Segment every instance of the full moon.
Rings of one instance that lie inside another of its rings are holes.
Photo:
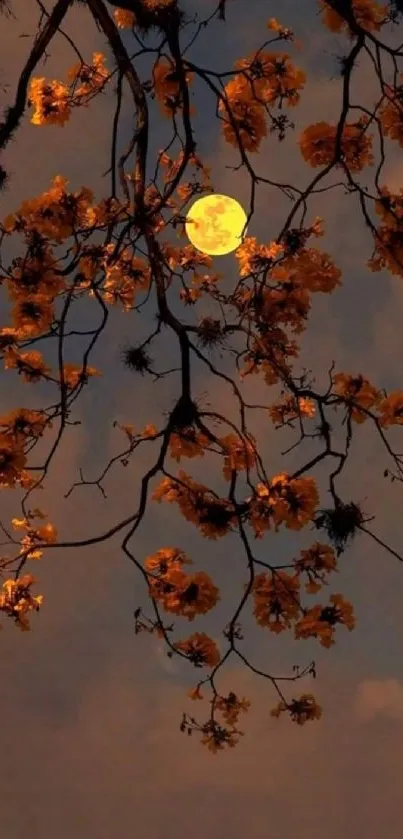
[[[219,194],[210,194],[197,200],[189,210],[185,225],[186,233],[191,243],[197,250],[210,255],[224,255],[233,251],[242,244],[243,238],[242,234],[247,220],[247,216],[242,207],[234,198]]]

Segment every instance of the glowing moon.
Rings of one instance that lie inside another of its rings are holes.
[[[210,194],[199,199],[193,204],[188,213],[185,225],[186,234],[194,247],[205,254],[214,255],[224,255],[233,251],[242,244],[243,238],[242,234],[247,220],[247,216],[242,207],[235,199],[221,194]]]

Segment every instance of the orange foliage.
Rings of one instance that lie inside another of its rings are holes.
[[[220,654],[216,644],[204,633],[195,633],[184,641],[179,641],[175,642],[175,648],[182,651],[196,667],[206,666],[213,667],[220,662]]]
[[[372,0],[352,0],[351,5],[353,16],[357,24],[368,32],[379,31],[387,19],[387,12],[388,8],[387,4],[382,5]],[[347,21],[337,12],[338,4],[341,12],[343,4],[336,0],[318,0],[322,12],[323,10],[323,20],[325,24],[331,32],[338,33],[346,29],[352,38],[353,35]]]
[[[367,136],[365,132],[369,121],[366,117],[362,117],[355,123],[345,124],[342,131],[340,145],[340,151],[343,161],[352,172],[359,172],[366,166],[373,164],[374,160],[372,153],[372,136]],[[299,143],[301,152],[305,160],[313,167],[327,165],[333,161],[336,153],[337,125],[331,125],[323,121],[304,129],[300,138]],[[341,169],[341,163],[337,162],[336,167]]]

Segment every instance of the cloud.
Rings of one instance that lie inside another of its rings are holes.
[[[268,715],[274,701],[272,689],[243,671],[231,671],[220,686],[224,689],[231,685],[252,700],[252,706],[244,720],[245,736],[236,748],[213,757],[199,745],[197,733],[190,737],[179,732],[179,724],[186,701],[182,685],[163,684],[150,668],[144,651],[134,664],[128,643],[124,642],[111,658],[100,661],[97,675],[91,674],[77,701],[75,716],[64,720],[51,719],[38,740],[32,711],[27,707],[25,721],[28,747],[22,763],[17,752],[10,750],[13,710],[9,710],[10,737],[6,734],[5,743],[9,756],[3,820],[13,820],[22,832],[29,823],[38,836],[50,829],[63,839],[74,829],[78,839],[105,839],[113,833],[125,833],[133,829],[133,818],[138,831],[154,837],[177,835],[191,829],[195,839],[204,836],[206,830],[215,839],[230,833],[237,839],[247,833],[253,839],[287,835],[298,827],[300,839],[320,839],[325,825],[328,839],[336,839],[341,833],[348,839],[365,830],[368,839],[377,839],[382,817],[388,826],[387,836],[397,839],[399,818],[399,778],[403,765],[398,745],[401,737],[399,720],[391,720],[390,729],[369,736],[364,728],[358,727],[352,710],[357,683],[353,670],[329,663],[317,691],[327,713],[323,721],[298,728],[287,719],[274,720]],[[30,788],[30,796],[24,795],[24,808],[16,808],[18,789],[12,782],[18,778],[20,789]],[[199,707],[189,702],[191,712],[204,719]],[[365,798],[365,807],[358,804]]]
[[[369,722],[379,715],[392,719],[398,720],[403,718],[403,685],[395,678],[387,679],[375,679],[362,681],[358,686],[356,700],[355,711],[360,721]]]

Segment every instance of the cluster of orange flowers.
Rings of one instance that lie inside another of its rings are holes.
[[[247,712],[251,704],[250,701],[245,698],[240,699],[234,692],[230,692],[226,697],[220,696],[216,698],[215,704],[215,708],[220,711],[226,723],[231,726],[235,726],[237,724],[240,712]]]
[[[218,497],[207,487],[196,482],[181,469],[178,475],[178,479],[164,478],[153,492],[152,499],[160,502],[177,503],[184,518],[197,526],[205,537],[211,539],[216,539],[225,535],[235,526],[236,521],[234,508],[230,501]]]
[[[22,407],[5,415],[0,416],[0,486],[10,488],[18,485],[27,488],[34,483],[34,479],[29,477],[28,473],[25,469],[26,462],[25,447],[27,443],[37,440],[42,436],[46,427],[51,427],[51,423],[45,413],[41,411],[31,411]]]
[[[273,422],[279,425],[283,425],[292,421],[299,417],[304,417],[313,418],[316,412],[314,400],[301,397],[297,398],[292,395],[285,397],[272,405],[268,410],[269,415]]]
[[[188,730],[188,733],[192,733],[192,730],[197,727],[202,733],[202,737],[201,741],[214,755],[226,747],[233,748],[239,741],[239,737],[244,735],[237,727],[239,715],[248,711],[251,703],[245,698],[240,698],[232,691],[226,696],[216,694],[211,701],[214,711],[220,713],[224,721],[225,725],[218,723],[216,719],[212,718],[206,723],[199,727],[193,717],[190,718],[192,725],[187,722],[187,716],[185,713],[181,726],[182,731]],[[190,698],[194,700],[203,699],[199,685],[194,689],[189,692]]]
[[[218,109],[223,123],[223,135],[228,143],[238,148],[240,138],[244,150],[252,152],[258,151],[262,141],[267,135],[266,106],[282,106],[283,102],[290,106],[298,105],[300,97],[299,91],[303,89],[306,79],[305,73],[293,65],[288,54],[282,53],[269,53],[261,51],[235,62],[235,69],[240,71],[224,87],[224,98],[220,98]]]
[[[373,271],[379,271],[385,268],[395,275],[403,276],[403,189],[399,189],[399,193],[391,193],[387,186],[383,186],[380,191],[382,196],[375,202],[375,210],[381,217],[384,223],[379,227],[374,235],[374,254],[368,262],[368,267]]]
[[[234,434],[230,434],[220,439],[220,443],[223,449],[224,455],[223,475],[228,481],[231,480],[233,471],[237,472],[253,468],[256,462],[256,442],[250,434],[249,439],[245,440]]]
[[[236,728],[239,713],[247,711],[250,705],[249,701],[245,699],[240,699],[232,692],[226,697],[217,696],[215,704],[215,710],[221,713],[227,725],[223,727],[214,720],[211,720],[203,726],[203,735],[201,741],[214,755],[226,746],[233,748],[239,741],[239,736],[243,736],[243,732]]]
[[[117,26],[121,29],[131,29],[136,23],[136,18],[134,12],[120,8],[114,10],[113,15]]]
[[[402,91],[403,87],[401,83],[397,88],[392,88],[385,84],[384,93],[386,100],[379,111],[379,118],[384,134],[392,140],[397,140],[400,146],[403,146],[403,112]],[[400,74],[400,82],[403,82],[403,74]]]
[[[24,261],[18,260],[15,264],[16,272],[12,272],[9,288],[10,293],[15,292],[15,281],[21,281],[28,289],[35,290],[38,282],[37,273],[44,274],[42,282],[48,290],[49,294],[58,292],[63,289],[58,268],[59,261],[52,258],[49,246],[45,239],[61,244],[76,233],[83,230],[92,230],[94,226],[106,225],[113,221],[126,220],[127,216],[123,206],[116,198],[102,199],[98,205],[93,205],[93,192],[85,186],[73,193],[66,190],[68,179],[58,174],[53,179],[51,188],[35,198],[23,201],[16,213],[8,215],[2,223],[2,229],[8,234],[22,231],[31,247],[28,264]]]
[[[358,25],[368,32],[379,31],[382,26],[387,20],[388,4],[380,5],[372,0],[352,0],[351,9],[354,17]],[[332,4],[329,0],[318,0],[320,8],[323,13],[323,21],[327,27],[332,32],[339,33],[346,29],[350,37],[354,36],[346,20],[337,13],[337,2]]]
[[[299,589],[300,583],[297,575],[292,576],[283,571],[278,571],[270,577],[266,572],[256,576],[253,583],[254,613],[257,622],[260,626],[269,628],[273,632],[277,634],[292,626],[292,622],[300,613]]]
[[[155,93],[163,115],[171,116],[183,105],[178,76],[173,61],[167,58],[159,58],[153,68],[153,78]],[[189,71],[184,74],[187,85],[191,83],[193,79],[193,73]],[[195,110],[191,105],[189,111],[190,116],[195,116]]]
[[[148,556],[144,563],[145,569],[149,574],[148,578],[150,595],[156,600],[160,601],[166,611],[193,620],[197,614],[204,614],[214,607],[220,598],[218,589],[213,583],[209,575],[204,572],[197,572],[193,574],[186,574],[183,569],[183,565],[191,563],[184,552],[174,548],[162,548],[155,554]]]
[[[387,395],[384,399],[380,400],[378,407],[380,425],[385,427],[392,425],[403,425],[403,392],[396,390]]]
[[[345,600],[342,594],[332,594],[330,598],[331,605],[325,607],[317,605],[306,611],[304,615],[298,622],[295,627],[295,638],[305,638],[314,637],[319,638],[322,646],[329,647],[334,644],[334,631],[335,625],[339,623],[344,625],[351,631],[355,625],[355,621],[352,604]]]
[[[231,481],[232,473],[252,468],[256,462],[256,442],[251,434],[248,439],[244,439],[232,433],[222,437],[218,437],[217,441],[221,448],[224,457],[223,474],[227,481]],[[196,430],[192,425],[171,434],[169,442],[170,456],[178,462],[184,457],[188,458],[203,457],[206,449],[211,448],[211,442],[203,432]]]
[[[245,237],[241,245],[236,249],[235,254],[238,264],[238,271],[241,278],[245,277],[267,266],[271,266],[273,262],[283,251],[283,246],[277,243],[270,243],[269,246],[258,244],[256,237]]]
[[[13,488],[18,485],[28,488],[33,482],[25,468],[27,462],[27,458],[24,451],[24,440],[20,437],[17,439],[5,434],[0,434],[0,488]]]
[[[5,369],[16,369],[26,382],[38,382],[43,378],[47,378],[51,372],[51,368],[47,366],[40,352],[35,350],[24,352],[18,351],[13,345],[17,339],[16,329],[11,329],[5,328],[0,330],[0,337],[4,337],[6,330],[9,338],[3,355]]]
[[[21,548],[20,553],[25,555],[28,560],[38,560],[43,556],[43,552],[35,546],[44,541],[47,544],[54,544],[57,540],[57,532],[55,527],[50,521],[38,527],[33,527],[32,522],[34,518],[44,519],[45,515],[39,509],[35,509],[30,515],[23,519],[13,518],[11,523],[15,530],[21,530],[25,531],[25,535],[21,539]]]
[[[170,437],[169,444],[170,456],[178,462],[184,457],[190,458],[199,457],[203,457],[205,449],[211,444],[206,435],[190,426],[181,430],[180,432],[173,432]]]
[[[46,427],[52,427],[52,424],[47,415],[44,411],[29,410],[24,408],[19,408],[5,415],[0,415],[0,426],[2,433],[9,436],[15,440],[35,440],[42,436]]]
[[[234,727],[229,728],[221,725],[214,719],[210,719],[202,728],[203,734],[201,741],[203,745],[207,746],[208,750],[215,754],[226,747],[233,748],[239,741],[238,737],[243,736],[243,732]]]
[[[307,581],[305,585],[305,589],[307,593],[316,594],[326,582],[325,575],[336,570],[337,562],[334,549],[330,545],[318,542],[316,542],[308,549],[301,550],[299,558],[294,561],[294,566],[299,576],[305,573],[307,577]]]
[[[403,424],[403,391],[395,390],[384,396],[381,391],[375,388],[364,376],[338,373],[333,376],[335,394],[342,396],[345,403],[350,409],[352,419],[361,425],[368,417],[368,411],[375,409],[375,416],[381,426],[399,425]]]
[[[0,610],[13,619],[17,626],[23,631],[28,631],[30,628],[28,613],[32,611],[38,611],[43,602],[43,595],[32,596],[30,588],[36,581],[30,573],[14,580],[9,579],[4,582],[2,586],[3,590],[0,594]]]
[[[48,82],[44,77],[31,79],[29,91],[29,104],[33,105],[35,110],[30,122],[35,125],[54,124],[62,126],[69,120],[73,105],[88,105],[89,99],[93,97],[98,91],[102,90],[109,77],[108,70],[104,67],[105,57],[102,53],[95,52],[92,64],[77,64],[68,71],[68,78],[73,88],[73,93],[69,92],[67,85],[59,81]]]
[[[297,724],[302,725],[307,721],[321,718],[322,714],[322,709],[316,702],[315,697],[311,694],[303,694],[297,699],[293,699],[289,702],[281,700],[275,708],[271,712],[271,716],[278,717],[285,711],[289,712],[291,717]]]
[[[150,285],[151,271],[144,258],[134,256],[131,248],[126,248],[117,256],[113,256],[115,245],[111,243],[105,246],[105,255],[103,263],[105,270],[105,280],[103,284],[103,299],[109,304],[120,304],[125,311],[133,308],[137,291],[148,291]],[[93,296],[95,292],[91,290],[89,295]]]
[[[253,585],[254,615],[258,624],[277,634],[294,626],[295,639],[312,637],[319,638],[322,646],[329,647],[335,642],[333,638],[335,625],[339,623],[344,625],[351,631],[355,625],[352,604],[345,600],[341,594],[330,595],[330,606],[317,605],[309,609],[302,608],[299,595],[300,584],[298,572],[292,576],[283,571],[279,571],[269,576],[266,572],[256,576]],[[322,586],[309,584],[305,587],[311,593],[315,593]],[[326,570],[334,570],[335,564]]]
[[[283,524],[290,529],[299,531],[311,520],[319,501],[318,491],[314,479],[309,477],[292,479],[285,473],[281,473],[272,479],[270,486],[263,483],[257,483],[254,495],[248,498],[248,519],[256,538],[261,538],[265,531],[270,530],[272,523],[276,531]]]
[[[333,376],[334,392],[338,395],[342,396],[346,403],[351,409],[351,416],[354,421],[358,423],[362,423],[367,419],[368,415],[362,408],[369,409],[377,405],[380,399],[380,393],[366,378],[361,375],[354,376],[349,374],[342,373],[338,373]]]
[[[183,652],[196,667],[206,666],[213,667],[220,661],[220,654],[217,646],[213,640],[204,633],[195,633],[187,639],[183,641],[179,641],[175,642],[175,648]]]
[[[298,142],[304,159],[313,167],[329,165],[334,159],[336,150],[337,125],[331,125],[323,121],[314,125],[308,126],[302,133]],[[356,123],[344,124],[340,143],[342,159],[352,172],[359,172],[366,166],[373,164],[374,160],[372,153],[372,136],[366,136],[365,131],[369,121],[369,117],[363,116]],[[336,167],[341,169],[341,163],[337,162]]]
[[[142,32],[146,32],[153,27],[160,27],[169,22],[170,16],[173,12],[177,11],[177,0],[137,0],[136,7],[136,13],[119,8],[113,11],[116,24],[121,28],[130,28],[134,27],[139,28]]]
[[[7,578],[3,584],[3,590],[0,594],[0,610],[12,617],[21,630],[28,631],[30,627],[28,615],[29,611],[38,611],[43,601],[43,595],[32,596],[30,588],[37,580],[29,574],[14,580]],[[11,523],[14,529],[26,531],[20,541],[20,554],[27,560],[39,560],[44,553],[36,546],[40,543],[52,544],[56,542],[57,538],[56,528],[50,521],[37,527],[33,527],[33,519],[45,520],[46,516],[40,509],[36,508],[27,513],[27,517],[21,520],[14,518]],[[28,432],[28,427],[32,428],[33,417],[29,416],[29,412],[24,412],[24,419],[28,424],[22,432],[14,432],[14,440],[21,433],[25,436]],[[12,416],[10,414],[8,428],[14,425]],[[37,429],[38,434],[42,426],[41,420]],[[8,564],[7,558],[3,557],[4,565]],[[1,462],[2,454],[0,449],[0,464]],[[23,485],[21,477],[18,482]]]
[[[306,74],[293,65],[288,54],[284,53],[270,53],[263,51],[259,51],[235,62],[235,69],[243,71],[239,79],[246,79],[246,86],[249,90],[249,98],[253,97],[260,102],[271,105],[280,104],[285,100],[288,105],[295,106],[299,103],[300,97],[299,91],[303,89],[306,81]]]

